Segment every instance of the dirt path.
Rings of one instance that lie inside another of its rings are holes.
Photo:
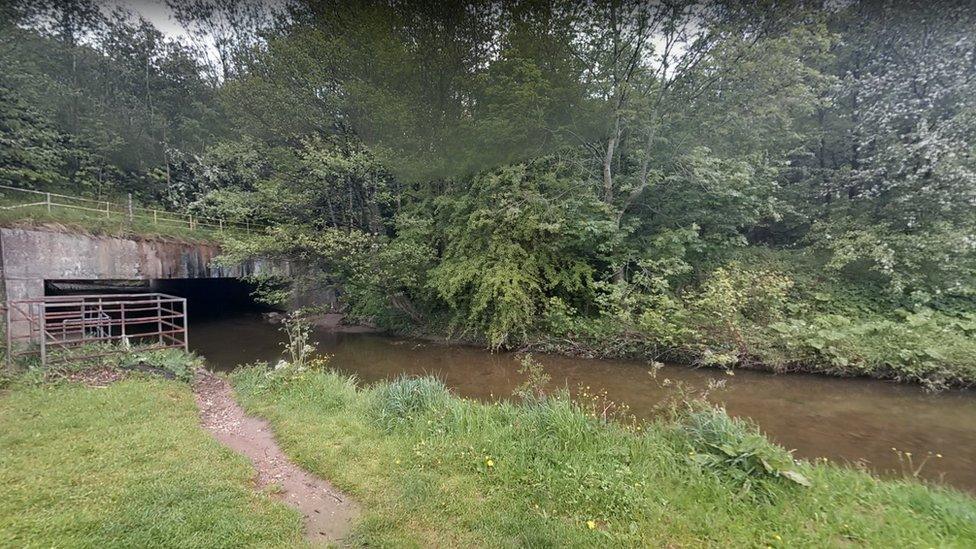
[[[258,487],[276,485],[280,487],[282,500],[301,511],[304,517],[306,538],[319,543],[339,542],[349,533],[353,520],[360,513],[356,503],[333,487],[330,483],[305,471],[290,461],[278,446],[266,421],[247,416],[234,399],[232,389],[224,379],[208,372],[200,372],[194,384],[194,393],[200,412],[202,425],[213,434],[218,441],[251,460],[258,472]]]

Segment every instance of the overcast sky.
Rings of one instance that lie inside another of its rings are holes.
[[[181,26],[171,15],[171,11],[165,4],[164,0],[109,0],[105,2],[106,9],[110,10],[117,5],[128,9],[133,12],[137,13],[149,21],[164,34],[169,37],[177,38],[179,37],[188,38],[187,34]]]

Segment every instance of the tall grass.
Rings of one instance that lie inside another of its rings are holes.
[[[269,418],[285,451],[305,466],[331,480],[363,502],[366,513],[355,540],[366,545],[401,546],[814,546],[851,545],[898,546],[971,546],[976,544],[976,502],[969,496],[912,481],[882,481],[863,472],[824,463],[796,463],[786,451],[768,442],[754,427],[712,408],[689,408],[669,420],[625,425],[594,418],[562,392],[535,399],[487,404],[453,397],[437,380],[405,378],[358,388],[347,377],[331,372],[317,372],[283,383],[270,383],[264,369],[245,368],[232,377],[239,396],[249,411]]]

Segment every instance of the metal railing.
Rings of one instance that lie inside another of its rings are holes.
[[[6,342],[8,367],[17,357],[39,355],[42,365],[72,360],[84,360],[123,352],[137,344],[142,351],[172,348],[188,350],[187,299],[160,293],[140,294],[102,294],[67,296],[55,296],[7,302],[5,309],[7,329]]]
[[[22,188],[0,185],[0,198],[4,199],[0,210],[14,210],[34,208],[53,216],[57,208],[83,213],[91,218],[116,219],[131,223],[137,219],[161,227],[184,228],[192,230],[200,229],[219,232],[232,231],[248,233],[265,228],[265,224],[248,221],[234,221],[218,218],[187,214],[175,213],[162,209],[140,207],[133,205],[131,193],[125,203],[93,199]],[[14,204],[5,204],[12,195]]]

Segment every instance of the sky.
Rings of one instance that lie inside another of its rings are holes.
[[[139,14],[150,22],[165,35],[172,38],[188,38],[188,34],[172,16],[171,11],[165,4],[164,0],[109,0],[105,2],[105,7],[109,10],[117,6],[126,8],[131,11]]]

